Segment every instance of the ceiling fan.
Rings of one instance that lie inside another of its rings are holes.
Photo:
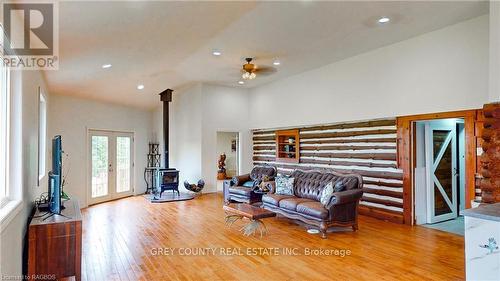
[[[277,69],[273,67],[265,66],[258,66],[252,63],[253,58],[245,58],[246,64],[243,65],[242,70],[242,78],[246,80],[252,80],[256,78],[257,74],[262,75],[268,75],[273,73],[277,71]]]

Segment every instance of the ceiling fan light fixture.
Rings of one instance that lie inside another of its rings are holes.
[[[278,66],[281,64],[279,60],[277,58],[275,61],[274,59],[273,65]]]
[[[246,80],[252,80],[256,78],[256,74],[252,72],[245,72],[242,74],[242,78]]]
[[[242,85],[246,83],[245,82],[241,80],[237,82],[239,83],[238,84]]]

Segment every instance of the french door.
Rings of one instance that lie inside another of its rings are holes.
[[[427,128],[426,146],[427,172],[427,184],[428,192],[427,205],[428,223],[435,223],[446,220],[456,218],[458,214],[457,175],[458,177],[457,162],[457,146],[456,125],[454,122],[450,123],[445,122],[439,123],[430,123]]]
[[[89,130],[89,175],[89,204],[94,204],[124,197],[132,195],[134,191],[133,184],[133,165],[134,167],[133,152],[133,133],[118,132],[95,130]]]

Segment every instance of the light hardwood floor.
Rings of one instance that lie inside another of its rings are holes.
[[[283,218],[264,219],[270,233],[263,237],[244,237],[238,230],[241,222],[229,229],[225,227],[222,206],[222,196],[218,194],[209,194],[190,201],[171,203],[151,204],[142,196],[133,197],[89,207],[83,211],[83,280],[298,280],[464,280],[464,239],[460,236],[422,227],[409,227],[361,216],[358,233],[349,231],[330,233],[326,240],[306,232],[304,227]],[[285,248],[290,250],[297,247],[297,253],[304,253],[305,249],[343,249],[352,251],[349,256],[298,256],[282,254]],[[279,255],[247,255],[239,256],[223,255],[221,248],[230,248],[244,252],[249,249],[256,251],[266,248],[279,248]],[[179,251],[185,248],[212,248],[216,250],[215,255],[203,256],[182,256]],[[157,248],[175,248],[175,255],[152,255]]]

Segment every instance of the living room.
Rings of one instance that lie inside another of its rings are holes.
[[[281,2],[61,1],[16,1],[2,4],[2,28],[0,175],[1,279],[10,280],[146,280],[199,279],[207,280],[374,279],[498,280],[500,201],[500,1],[285,1]]]

